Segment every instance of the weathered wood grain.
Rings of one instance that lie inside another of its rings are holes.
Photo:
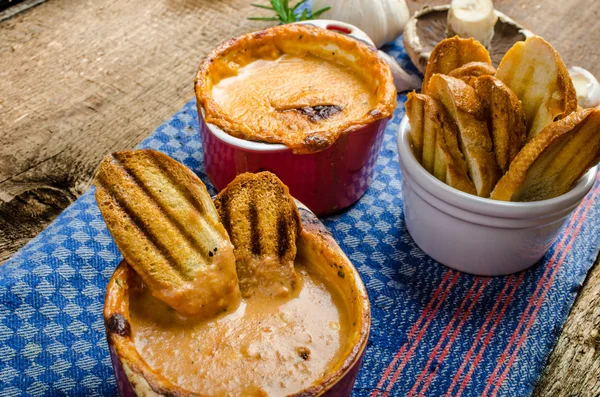
[[[221,41],[244,32],[261,28],[264,24],[245,20],[245,16],[258,12],[249,6],[250,0],[160,0],[151,2],[140,0],[101,0],[86,2],[71,0],[52,0],[0,23],[0,264],[34,236],[89,187],[92,175],[100,159],[109,152],[133,147],[193,96],[193,76],[202,57]],[[600,266],[596,264],[578,298],[544,374],[535,391],[534,396],[600,396],[600,339],[597,335],[600,325]],[[596,48],[600,35],[600,2],[586,0],[508,1],[495,0],[496,7],[552,43],[560,52],[568,65],[580,65],[600,77],[600,51]],[[409,1],[411,13],[425,4],[439,4],[447,1]]]

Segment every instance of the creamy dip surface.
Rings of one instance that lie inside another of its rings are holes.
[[[358,120],[375,107],[377,102],[376,89],[370,89],[364,79],[346,66],[308,54],[301,56],[285,54],[273,60],[256,60],[240,68],[234,76],[223,78],[212,87],[212,97],[226,116],[245,124],[249,130],[260,131],[262,136],[266,133],[275,136],[290,134],[308,135],[316,131],[322,131],[337,127],[351,120]]]
[[[152,296],[148,289],[143,287],[133,291],[130,300],[131,323],[136,347],[145,361],[172,382],[188,390],[215,396],[262,396],[267,395],[278,396],[290,394],[305,389],[328,373],[341,359],[349,331],[349,316],[347,306],[340,293],[334,285],[315,271],[315,267],[302,264],[297,259],[296,267],[300,280],[296,295],[290,299],[269,299],[254,297],[244,300],[235,312],[224,314],[212,320],[198,321],[182,316]]]

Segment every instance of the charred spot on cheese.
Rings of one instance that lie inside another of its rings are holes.
[[[308,117],[310,121],[314,122],[318,122],[329,118],[334,115],[338,114],[342,111],[342,107],[337,105],[319,105],[315,106],[306,106],[295,110]]]
[[[131,327],[129,322],[121,313],[117,313],[108,318],[107,325],[107,329],[112,333],[125,337],[131,336]]]
[[[304,360],[308,360],[310,357],[311,352],[309,348],[305,347],[299,347],[298,346],[297,351],[300,357]]]

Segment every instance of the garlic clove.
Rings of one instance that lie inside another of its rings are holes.
[[[402,33],[405,26],[410,16],[409,10],[405,0],[312,0],[312,9],[316,10],[328,6],[332,7],[319,17],[335,20],[342,21],[356,26],[367,34],[374,42],[378,48],[389,42],[396,40]]]
[[[394,81],[398,92],[402,92],[420,88],[422,83],[422,79],[415,75],[410,74],[401,67],[395,59],[383,51],[379,51],[379,56],[387,63],[391,70]]]
[[[493,4],[491,0],[452,0],[448,14],[447,27],[447,34],[449,38],[455,35],[465,38],[472,37],[487,48],[490,46],[494,33],[494,28],[498,18],[494,10]]]
[[[600,108],[600,84],[596,78],[588,70],[575,66],[569,69],[568,71],[571,78],[577,94],[578,104],[583,108],[591,108],[596,107]]]

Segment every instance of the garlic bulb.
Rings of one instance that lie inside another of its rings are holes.
[[[410,74],[401,67],[395,59],[383,51],[379,51],[379,57],[383,59],[387,63],[391,70],[394,82],[398,92],[403,92],[421,88],[422,81],[417,75]]]
[[[494,27],[498,18],[494,11],[492,0],[452,0],[450,9],[448,13],[447,35],[450,37],[456,35],[465,38],[473,37],[488,49],[494,34]]]
[[[588,71],[580,67],[573,66],[569,69],[569,73],[576,91],[579,106],[585,108],[600,107],[600,84],[596,78]]]
[[[409,11],[407,6],[405,0],[312,0],[312,9],[320,9],[327,6],[332,8],[319,16],[326,19],[331,19],[349,23],[356,26],[367,34],[374,42],[378,48],[388,42],[395,40],[402,32],[409,18]]]

